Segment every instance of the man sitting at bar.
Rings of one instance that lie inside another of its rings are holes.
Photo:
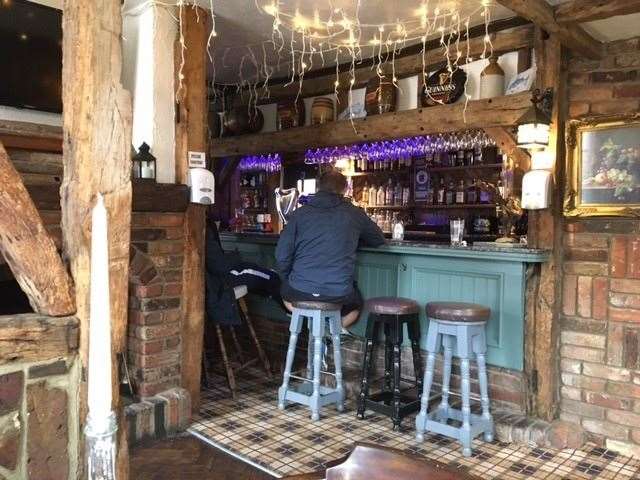
[[[282,282],[281,293],[286,307],[291,311],[293,301],[315,301],[342,304],[342,323],[345,328],[357,321],[363,302],[362,297],[354,281],[356,253],[359,244],[376,247],[385,243],[383,232],[366,214],[363,210],[351,204],[344,196],[348,183],[344,175],[331,169],[320,176],[317,183],[318,192],[303,206],[293,212],[280,236],[276,250],[276,259]]]

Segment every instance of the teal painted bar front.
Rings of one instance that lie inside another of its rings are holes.
[[[358,285],[365,299],[377,296],[400,296],[414,299],[422,306],[431,301],[464,301],[478,303],[491,307],[492,315],[487,327],[488,364],[516,370],[523,370],[525,291],[527,265],[546,261],[548,253],[540,250],[485,247],[470,247],[454,248],[446,246],[404,242],[395,242],[376,249],[362,248],[358,253],[356,274]],[[267,236],[232,234],[221,234],[224,250],[239,252],[244,260],[272,268],[275,264],[274,252],[277,236]],[[282,309],[271,300],[255,296],[250,299],[250,309],[257,314],[270,318],[289,321]],[[362,317],[350,330],[361,337],[364,332],[365,322]],[[428,321],[422,308],[421,317],[422,337],[425,341]]]

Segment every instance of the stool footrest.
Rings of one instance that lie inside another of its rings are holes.
[[[439,418],[441,418],[442,412],[437,409],[435,409],[427,415],[426,427],[425,431],[438,433],[455,438],[460,439],[460,427],[456,427],[442,422]],[[493,432],[493,427],[492,421],[480,415],[475,414],[471,414],[470,425],[472,439],[484,432]],[[447,419],[454,420],[462,422],[462,413],[460,410],[449,408]]]

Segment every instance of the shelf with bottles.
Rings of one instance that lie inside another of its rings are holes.
[[[442,166],[438,167],[434,166],[425,166],[426,172],[435,173],[445,173],[464,172],[480,170],[486,169],[489,170],[498,170],[503,168],[505,166],[501,163],[494,163],[490,164],[471,165],[455,166]]]
[[[482,203],[466,204],[468,203],[460,204],[422,204],[418,203],[414,205],[414,209],[429,210],[439,210],[462,209],[492,209],[496,208],[496,203]]]

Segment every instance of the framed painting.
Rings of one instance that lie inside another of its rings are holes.
[[[633,115],[568,121],[566,140],[567,146],[566,162],[567,182],[564,210],[566,216],[617,216],[640,217],[640,114]]]

